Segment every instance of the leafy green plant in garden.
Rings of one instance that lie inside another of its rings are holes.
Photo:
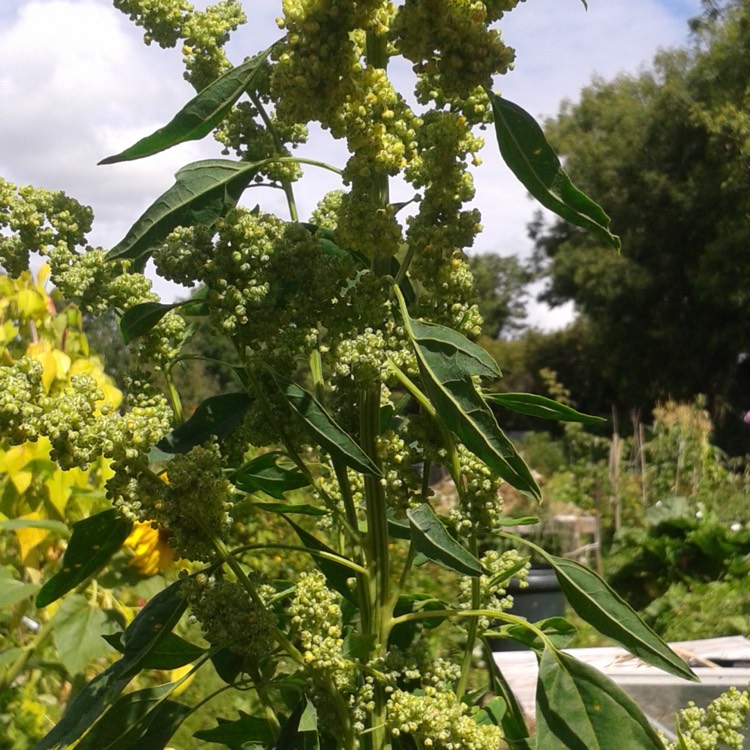
[[[110,585],[78,586],[49,608],[35,608],[33,599],[53,576],[70,534],[69,525],[90,523],[89,518],[101,513],[110,521],[99,528],[111,532],[114,518],[103,487],[111,473],[106,459],[98,458],[87,468],[62,469],[52,457],[49,436],[16,444],[4,439],[0,444],[0,638],[0,748],[25,748],[43,736],[60,713],[58,697],[85,683],[92,669],[105,664],[114,651],[101,636],[121,630],[132,616],[131,605],[140,593],[128,586],[122,598]],[[6,368],[25,359],[41,369],[42,399],[59,399],[80,378],[90,378],[99,390],[101,408],[117,408],[123,396],[103,370],[99,358],[90,351],[79,309],[49,295],[46,288],[50,268],[44,264],[34,277],[26,271],[17,279],[0,276],[0,355]],[[110,552],[116,552],[123,544],[132,556],[120,555],[116,566],[119,577],[133,565],[147,577],[160,571],[158,546],[147,538],[159,534],[149,526],[139,529],[140,539],[128,533],[130,522],[113,526],[121,532]],[[86,569],[86,577],[98,572],[97,566]]]
[[[126,691],[140,672],[177,662],[217,671],[229,689],[255,690],[257,711],[207,722],[197,738],[231,747],[274,748],[496,750],[503,737],[516,748],[663,748],[663,744],[635,704],[602,674],[560,650],[571,630],[555,620],[533,624],[507,613],[506,589],[512,577],[523,578],[531,543],[513,535],[498,492],[503,482],[539,500],[538,483],[494,417],[493,407],[551,419],[588,420],[565,405],[531,394],[485,392],[481,385],[501,376],[496,364],[472,339],[482,322],[470,300],[473,283],[463,251],[480,231],[478,212],[464,208],[475,194],[469,169],[483,143],[473,128],[493,124],[502,157],[530,192],[546,207],[619,248],[602,208],[575,189],[529,114],[491,91],[492,75],[508,71],[514,56],[494,27],[516,0],[408,2],[284,0],[281,40],[233,68],[222,50],[230,32],[245,19],[239,2],[223,2],[199,12],[181,0],[115,0],[154,41],[167,48],[182,40],[188,78],[198,93],[167,125],[105,163],[140,158],[212,132],[235,157],[188,164],[110,252],[86,246],[90,212],[64,195],[0,183],[3,265],[14,274],[25,269],[30,250],[48,256],[55,284],[89,314],[114,309],[138,364],[122,410],[107,409],[93,379],[82,376],[54,398],[44,398],[41,367],[26,356],[0,370],[0,424],[9,442],[48,439],[60,469],[85,468],[103,456],[112,463],[105,490],[112,507],[74,528],[59,570],[36,595],[37,606],[49,605],[113,556],[119,531],[146,520],[167,529],[174,554],[188,561],[182,576],[151,598],[124,630],[109,639],[122,656],[84,686],[37,748],[165,747],[186,717],[200,708],[177,699],[186,676],[171,684]],[[691,680],[692,672],[598,576],[585,567],[535,548],[552,566],[571,605],[580,616],[651,664]],[[196,318],[203,318],[237,352],[236,388],[210,396],[186,414],[172,374]],[[494,620],[494,635],[526,642],[540,657],[535,740],[500,674],[483,688],[469,684],[473,655]],[[324,197],[308,222],[300,220],[294,190],[303,166],[327,169],[341,176],[342,190]],[[313,122],[346,143],[350,159],[341,168],[291,154]],[[289,531],[275,539],[233,544],[233,525],[250,511],[282,516]],[[457,594],[447,602],[413,588],[414,565],[438,565],[455,575]],[[141,272],[150,258],[164,278],[203,287],[188,303],[162,304]],[[424,632],[451,621],[465,627],[463,650],[450,660],[434,659],[425,647]],[[287,199],[289,219],[240,205],[243,194],[258,185],[280,189]],[[433,465],[447,468],[459,496],[450,516],[436,513],[428,482]],[[290,581],[265,574],[265,558],[303,551],[311,566]],[[417,78],[415,92],[397,93],[386,69],[398,56],[410,63]],[[205,651],[172,633],[188,610],[210,645]],[[479,555],[478,540],[490,530],[518,548]],[[416,191],[408,203],[391,201],[389,182],[398,176]],[[309,502],[294,502],[286,493],[308,487]]]

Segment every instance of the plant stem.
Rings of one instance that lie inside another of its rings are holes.
[[[370,601],[373,605],[373,615],[369,630],[366,634],[375,636],[375,656],[385,656],[392,617],[392,603],[389,588],[390,569],[385,490],[379,478],[365,475],[365,495],[367,522],[366,548],[371,587]],[[376,383],[363,391],[361,396],[360,431],[362,447],[366,454],[380,467],[377,448],[380,426],[381,384]],[[385,750],[391,746],[386,726],[386,707],[387,697],[384,684],[376,683],[374,699],[375,705],[370,721],[370,732],[365,739],[368,746],[374,750]],[[388,61],[387,38],[368,29],[366,37],[366,58],[368,67],[385,70]],[[370,196],[374,211],[387,211],[389,202],[388,174],[375,169],[371,179]],[[371,270],[376,277],[389,274],[390,258],[383,255],[377,255],[372,259]]]
[[[460,677],[456,689],[456,695],[459,701],[461,700],[466,691],[469,675],[473,659],[473,652],[477,637],[478,627],[478,622],[475,617],[468,623],[467,632],[467,642],[465,648]],[[479,578],[476,577],[471,579],[471,605],[472,609],[479,609],[481,592]],[[469,541],[469,550],[476,559],[478,550],[477,546],[476,534],[472,531]]]
[[[272,136],[277,151],[279,155],[283,154],[285,150],[277,131],[266,111],[262,103],[255,93],[249,91],[249,96],[253,104],[259,112],[261,118]],[[286,196],[290,213],[290,217],[293,222],[298,222],[298,213],[291,181],[287,179],[282,181],[282,188]]]

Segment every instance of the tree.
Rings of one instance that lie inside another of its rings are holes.
[[[708,3],[701,19],[693,23],[694,36],[691,48],[658,54],[651,70],[610,81],[596,80],[583,92],[579,104],[565,103],[557,119],[547,124],[546,133],[582,189],[602,197],[612,216],[612,228],[622,236],[623,252],[615,262],[600,240],[558,220],[549,227],[537,222],[530,227],[537,244],[537,258],[545,261],[550,284],[542,298],[554,305],[572,299],[588,322],[590,338],[602,375],[620,406],[649,406],[653,401],[668,397],[687,399],[698,393],[708,393],[715,416],[738,413],[748,407],[750,371],[744,357],[750,349],[749,292],[750,187],[750,2],[721,3]]]
[[[469,257],[469,263],[474,279],[474,289],[479,309],[483,319],[482,334],[494,339],[519,333],[524,328],[527,315],[526,303],[528,295],[527,287],[534,277],[531,269],[515,256],[503,256],[493,253],[487,253]]]

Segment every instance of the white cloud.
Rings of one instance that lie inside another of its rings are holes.
[[[141,32],[105,0],[0,0],[0,175],[12,181],[62,189],[95,209],[97,220],[92,241],[106,245],[116,242],[151,201],[171,184],[173,172],[188,161],[219,155],[219,148],[210,138],[200,143],[185,144],[149,160],[97,168],[98,160],[122,149],[167,122],[193,93],[183,80],[179,51],[143,46]],[[517,70],[498,82],[499,91],[536,115],[554,116],[563,97],[574,98],[595,72],[607,78],[649,62],[658,47],[685,43],[687,17],[698,13],[701,0],[590,0],[588,14],[577,0],[529,0],[508,15],[503,24],[504,39],[518,50]],[[501,162],[488,129],[484,166],[477,172],[478,206],[483,210],[485,231],[474,249],[526,254],[530,248],[525,229],[535,207]],[[235,63],[280,36],[273,19],[280,13],[280,0],[245,4],[252,21],[238,33],[229,50]],[[323,191],[337,187],[335,178],[307,169],[308,176],[298,192],[303,215],[310,211]],[[315,137],[305,155],[342,162],[341,151],[324,146],[325,137]],[[265,208],[284,211],[280,195],[273,191],[252,191],[247,202],[263,201]]]

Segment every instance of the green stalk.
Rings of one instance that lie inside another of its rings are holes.
[[[468,624],[467,631],[467,639],[461,668],[461,672],[456,689],[456,695],[459,701],[462,699],[466,691],[470,671],[473,659],[473,651],[476,643],[478,630],[478,619],[472,618]],[[475,577],[471,581],[471,608],[475,610],[480,608],[480,579]],[[472,531],[469,541],[469,550],[476,559],[478,550],[476,535],[472,529]]]
[[[392,605],[389,587],[390,569],[385,490],[379,479],[365,476],[365,492],[367,523],[366,551],[371,585],[370,600],[373,606],[373,615],[368,634],[376,636],[376,656],[384,656],[387,651],[387,642],[391,627]],[[360,430],[363,451],[378,465],[377,447],[380,425],[381,384],[377,383],[363,391],[361,399]],[[375,683],[375,707],[371,718],[370,731],[364,738],[367,747],[373,750],[385,750],[390,747],[389,735],[386,728],[386,707],[387,697],[383,684]],[[366,36],[366,58],[368,67],[384,70],[388,65],[387,38],[370,30]],[[371,178],[370,197],[375,212],[387,210],[389,199],[388,174],[377,170]],[[372,259],[371,270],[377,277],[389,274],[390,258],[378,255]]]
[[[266,111],[262,103],[255,93],[249,91],[249,96],[253,104],[258,111],[267,129],[271,134],[277,151],[279,155],[284,154],[284,147],[276,129]],[[287,201],[290,213],[290,217],[293,222],[298,222],[298,213],[291,180],[283,180],[282,185]]]
[[[335,474],[338,482],[342,497],[348,522],[354,529],[358,527],[357,513],[352,494],[347,468],[333,458],[332,461]],[[358,597],[362,627],[363,632],[369,632],[372,625],[372,603],[369,593],[369,572],[366,568],[363,574],[357,573],[356,578]],[[367,561],[363,558],[361,544],[357,549],[361,563]]]

